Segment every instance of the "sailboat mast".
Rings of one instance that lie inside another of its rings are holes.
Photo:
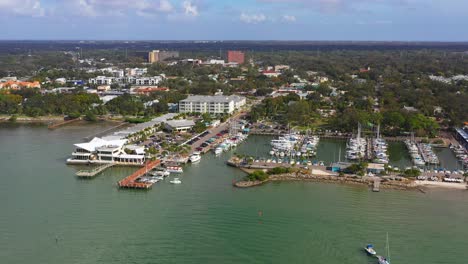
[[[388,231],[387,233],[387,242],[386,240],[387,246],[387,256],[389,257],[387,257],[390,262],[390,251],[389,242]]]

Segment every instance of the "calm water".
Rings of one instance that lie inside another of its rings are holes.
[[[268,184],[258,188],[243,190],[231,188],[231,180],[241,178],[243,173],[223,165],[230,153],[217,158],[210,154],[204,156],[201,163],[185,168],[181,185],[175,186],[165,182],[155,185],[152,190],[140,192],[116,189],[116,182],[131,172],[131,168],[113,168],[92,180],[79,180],[73,175],[78,168],[64,165],[65,158],[73,149],[72,144],[81,141],[83,137],[103,129],[102,125],[71,126],[52,131],[44,127],[14,126],[0,127],[0,163],[2,182],[0,186],[0,263],[45,263],[49,264],[78,263],[306,263],[342,264],[347,263],[376,263],[375,259],[366,257],[360,248],[368,242],[374,243],[378,251],[384,250],[385,233],[389,231],[392,263],[466,263],[468,243],[468,202],[468,193],[463,191],[433,190],[427,193],[391,191],[373,193],[362,187],[297,182]],[[258,153],[260,148],[267,147],[259,137],[252,137],[236,151],[243,153]]]

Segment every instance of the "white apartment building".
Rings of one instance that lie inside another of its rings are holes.
[[[129,77],[127,79],[127,83],[135,85],[142,86],[146,85],[153,86],[158,85],[163,79],[163,77],[161,76],[155,76],[151,77],[139,77],[141,78]]]
[[[127,68],[126,70],[127,76],[141,76],[147,74],[148,71],[147,68]]]
[[[186,99],[179,101],[179,113],[198,113],[221,114],[226,113],[230,114],[241,107],[246,104],[246,98],[244,97],[234,95],[230,96],[217,95],[213,96],[207,96],[191,95]]]
[[[116,82],[116,78],[115,77],[97,76],[97,77],[89,79],[89,84],[98,85],[110,85]]]

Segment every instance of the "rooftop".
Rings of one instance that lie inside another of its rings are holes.
[[[194,121],[192,120],[171,120],[166,122],[169,126],[173,128],[184,127],[191,127],[195,125]]]
[[[180,101],[183,102],[220,102],[218,103],[234,101],[236,102],[244,99],[243,97],[235,95],[227,96],[222,95],[208,96],[194,95],[190,95],[189,97],[183,100]]]

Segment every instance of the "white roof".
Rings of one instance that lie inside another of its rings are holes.
[[[78,148],[80,148],[91,152],[96,150],[96,148],[107,146],[116,146],[121,147],[128,141],[126,140],[114,140],[110,141],[95,137],[89,142],[85,143],[73,144]]]
[[[170,127],[174,128],[187,127],[193,127],[195,124],[193,120],[169,120],[171,121],[167,121],[167,123]]]

